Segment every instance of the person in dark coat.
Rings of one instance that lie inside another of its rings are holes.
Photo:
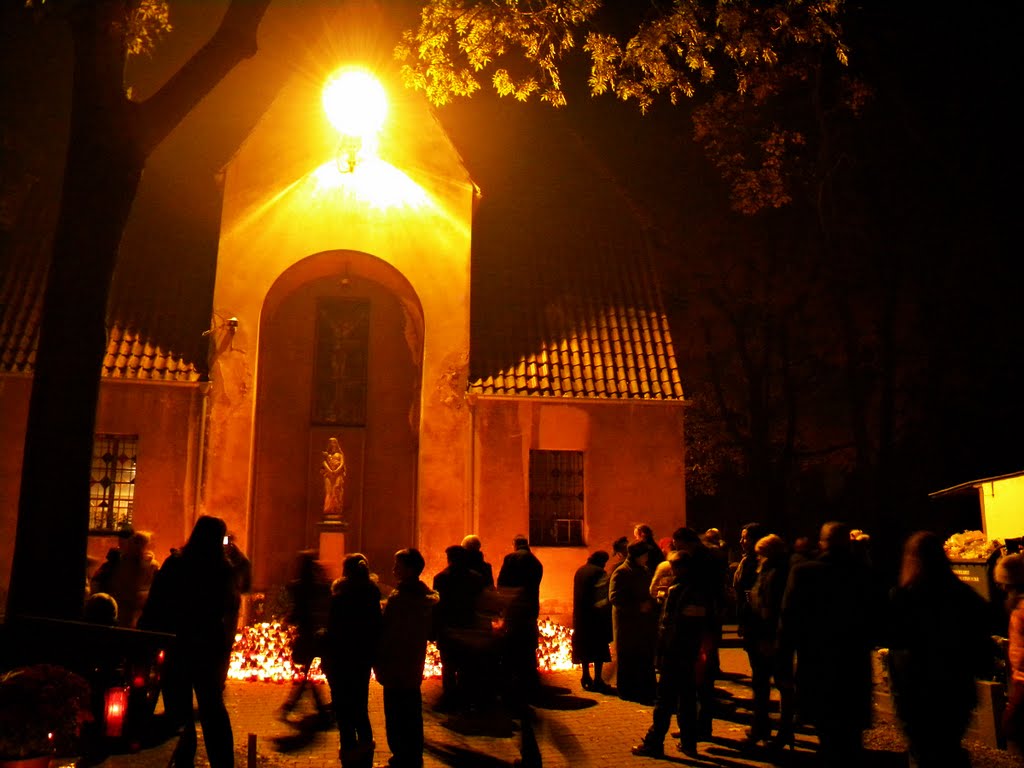
[[[483,576],[485,587],[477,606],[476,632],[468,639],[473,648],[469,656],[469,670],[467,676],[472,684],[469,693],[469,709],[486,709],[496,704],[500,679],[500,659],[502,648],[499,634],[495,628],[503,619],[505,603],[495,591],[495,583],[492,565],[483,556],[481,539],[476,534],[469,534],[461,541],[469,556],[469,568]]]
[[[749,608],[743,639],[750,663],[753,694],[753,723],[747,734],[748,743],[753,744],[770,739],[773,747],[792,746],[794,737],[793,727],[794,719],[793,683],[790,672],[784,665],[780,668],[777,650],[779,618],[789,570],[789,557],[783,538],[770,533],[758,540],[753,549],[759,560],[757,576],[749,592],[748,599]],[[771,740],[770,705],[770,684],[773,677],[780,694],[780,723],[776,736]]]
[[[644,738],[632,751],[634,755],[658,757],[663,756],[663,741],[669,729],[672,713],[676,713],[680,736],[680,749],[688,756],[696,756],[698,741],[709,738],[712,724],[711,698],[708,694],[706,680],[712,673],[710,656],[717,639],[719,613],[724,595],[721,571],[713,555],[703,545],[669,552],[669,559],[676,580],[666,595],[658,625],[656,664],[659,676],[652,724]]]
[[[646,566],[650,550],[642,541],[629,544],[627,560],[612,574],[610,581],[609,599],[612,606],[613,634],[616,650],[618,695],[625,700],[651,704],[654,698],[656,683],[654,659],[658,620],[657,605],[650,593],[651,573]]]
[[[330,596],[330,583],[323,568],[317,561],[317,553],[313,550],[304,550],[298,554],[296,565],[296,577],[287,586],[292,606],[286,621],[295,629],[295,638],[292,651],[292,660],[298,675],[293,681],[285,701],[279,711],[279,719],[289,723],[289,716],[298,704],[305,689],[310,690],[322,722],[327,722],[329,709],[318,685],[308,679],[309,668],[319,653],[318,641],[319,633],[326,628]]]
[[[482,552],[482,544],[480,538],[473,533],[464,537],[461,543],[462,547],[466,549],[469,554],[468,565],[469,568],[481,574],[484,578],[487,588],[492,588],[495,586],[492,565],[486,561]]]
[[[872,702],[872,676],[871,653],[877,629],[876,606],[885,602],[871,590],[873,581],[863,562],[851,554],[849,526],[831,521],[822,527],[820,538],[821,555],[815,560],[797,564],[791,568],[782,606],[779,632],[780,662],[790,667],[796,655],[795,682],[798,708],[802,718],[815,726],[819,739],[819,755],[825,767],[861,765],[863,751],[862,734],[871,725]]]
[[[899,583],[890,593],[889,661],[895,708],[907,737],[910,755],[919,768],[970,766],[969,755],[961,746],[976,701],[976,676],[983,674],[994,656],[986,623],[987,606],[982,598],[953,573],[941,539],[933,533],[922,531],[911,535],[905,543]]]
[[[470,661],[477,629],[477,608],[481,594],[487,585],[483,575],[469,567],[470,553],[459,544],[446,548],[447,567],[436,575],[433,582],[433,588],[440,598],[434,613],[434,625],[437,645],[442,665],[442,677],[443,705],[451,709],[457,709],[468,703],[473,685],[467,666]]]
[[[192,699],[194,691],[207,752],[211,768],[231,767],[234,763],[233,733],[223,694],[237,623],[240,600],[234,573],[224,553],[225,522],[219,518],[203,515],[197,521],[185,546],[166,559],[154,578],[138,627],[144,629],[174,633],[177,640],[166,653],[163,676],[163,694],[167,716],[183,729],[172,759],[174,765],[191,767],[194,763],[197,741]]]
[[[382,626],[381,594],[364,555],[355,553],[345,557],[342,566],[342,577],[333,583],[328,616],[325,658],[322,662],[328,679],[340,740],[340,760],[343,768],[370,768],[373,762],[375,744],[368,712],[369,681]]]
[[[540,584],[543,577],[543,565],[530,549],[528,539],[522,535],[517,535],[513,540],[514,551],[505,556],[498,576],[497,587],[507,600],[503,662],[504,670],[508,685],[527,696],[539,686],[536,656],[539,638],[538,624],[540,605],[539,596]]]
[[[424,745],[421,690],[426,651],[433,613],[438,602],[438,595],[419,578],[425,566],[424,559],[418,550],[410,548],[398,551],[394,558],[393,574],[397,581],[397,586],[388,597],[384,605],[381,637],[375,664],[376,677],[384,690],[385,726],[388,746],[392,753],[389,763],[390,768],[422,768]]]
[[[605,568],[609,559],[608,552],[596,551],[590,555],[586,563],[577,570],[574,576],[573,611],[572,662],[582,666],[581,687],[588,691],[607,692],[608,688],[602,678],[603,663],[610,661],[609,644],[612,638],[611,625],[611,606],[609,600],[609,578]],[[593,677],[589,669],[592,663],[594,668]]]

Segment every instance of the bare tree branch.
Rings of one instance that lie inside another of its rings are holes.
[[[242,60],[252,57],[257,51],[257,30],[271,0],[232,0],[216,32],[206,44],[198,51],[151,97],[140,106],[139,141],[146,155],[161,142],[200,101]]]

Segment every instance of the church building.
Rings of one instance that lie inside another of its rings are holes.
[[[403,88],[392,65],[368,66],[359,52],[339,49],[318,78],[296,74],[286,81],[222,168],[214,269],[205,278],[183,269],[175,285],[132,277],[132,256],[126,254],[110,309],[108,353],[102,367],[89,507],[91,556],[102,558],[123,528],[152,531],[158,559],[182,544],[199,514],[220,515],[253,565],[254,590],[270,593],[289,580],[296,552],[314,547],[327,568],[336,574],[343,552],[362,551],[386,583],[395,550],[416,545],[427,559],[426,581],[444,566],[444,548],[475,532],[496,573],[516,534],[526,534],[545,567],[541,611],[558,616],[571,612],[572,573],[589,555],[647,522],[661,538],[685,522],[684,395],[647,233],[612,181],[596,171],[571,137],[558,152],[565,166],[511,207],[545,211],[509,221],[508,193],[477,186],[454,140],[421,95]],[[9,582],[21,462],[46,252],[29,246],[13,249],[0,289],[0,589]],[[384,105],[379,119],[356,129],[345,123],[345,111],[372,109],[332,104],[326,86],[367,90]],[[212,322],[203,333],[174,324],[175,308],[191,302],[205,309]]]

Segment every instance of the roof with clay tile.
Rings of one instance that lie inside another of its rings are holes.
[[[607,238],[603,246],[588,252],[584,263],[575,263],[572,253],[562,249],[554,259],[551,253],[534,252],[525,260],[532,263],[521,288],[509,302],[475,304],[473,350],[471,358],[470,391],[484,395],[514,395],[543,397],[682,400],[684,395],[671,334],[658,289],[656,275],[650,267],[641,237],[632,244],[615,249]],[[503,325],[505,333],[484,330],[488,325],[495,329]]]
[[[658,242],[645,211],[637,206],[585,140],[573,130],[549,131],[544,143],[532,142],[519,105],[497,108],[506,110],[495,123],[508,131],[494,138],[524,169],[513,181],[484,188],[474,221],[470,374],[470,391],[482,395],[683,401],[684,395],[656,267],[660,257]]]
[[[473,231],[469,390],[482,395],[649,400],[683,400],[683,389],[654,264],[659,259],[642,211],[638,209],[574,131],[559,132],[546,123],[546,140],[540,143],[527,129],[521,106],[498,105],[505,112],[490,124],[486,143],[501,147],[474,218]],[[162,226],[154,238],[150,221],[133,218],[125,237],[110,300],[108,345],[100,373],[103,377],[143,381],[195,381],[205,377],[207,347],[204,335],[211,318],[217,223],[200,221],[177,195],[171,183],[149,203]],[[0,270],[0,374],[32,373],[48,248],[38,243],[9,249],[13,257]]]
[[[593,311],[580,310],[577,324],[566,334],[554,334],[540,344],[540,351],[525,355],[509,367],[471,381],[470,390],[483,395],[520,395],[550,397],[591,397],[621,399],[651,399],[680,400],[684,396],[670,335],[664,314],[620,306]]]
[[[189,330],[184,313],[176,310],[176,296],[161,295],[141,281],[123,275],[110,312],[114,317],[108,329],[107,349],[98,373],[105,378],[166,382],[195,382],[203,378],[203,370],[196,365],[205,355],[202,343],[189,342],[192,335],[201,338],[200,332]],[[34,369],[48,261],[42,247],[20,248],[11,248],[6,270],[0,270],[0,374],[31,375]],[[143,313],[133,311],[133,306],[148,308]],[[132,322],[120,318],[138,318]]]
[[[477,303],[474,314],[470,391],[477,394],[628,399],[683,399],[683,391],[668,323],[657,292],[655,276],[644,264],[643,254],[609,253],[591,255],[587,269],[570,265],[566,253],[553,264],[549,255],[534,252],[526,276],[520,275],[518,293],[505,293],[506,301],[488,305]],[[34,364],[45,271],[37,262],[13,264],[0,285],[0,373],[32,374]],[[115,320],[108,333],[108,342],[100,373],[107,378],[146,381],[198,381],[204,376],[193,360],[166,346],[158,334]],[[503,293],[510,276],[491,273],[489,291]],[[158,294],[150,299],[150,305],[161,303]],[[167,337],[182,336],[172,331]]]

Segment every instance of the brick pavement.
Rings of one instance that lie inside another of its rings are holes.
[[[700,744],[700,758],[686,759],[677,751],[671,738],[666,738],[666,760],[632,757],[630,747],[639,741],[651,722],[651,708],[580,690],[576,671],[543,674],[546,695],[536,710],[538,719],[537,734],[545,768],[651,768],[666,764],[727,768],[772,766],[767,753],[748,754],[739,749],[749,720],[749,670],[744,652],[735,648],[722,649],[723,679],[717,684],[723,696],[725,716],[714,721],[713,741]],[[275,713],[287,694],[284,684],[240,682],[229,683],[226,696],[236,740],[236,764],[241,768],[247,764],[247,735],[256,735],[256,765],[260,768],[333,768],[339,765],[337,730],[300,729],[277,721]],[[433,706],[440,694],[440,681],[431,679],[424,683],[425,768],[503,768],[512,765],[518,754],[519,736],[509,721],[465,722],[437,712]],[[907,760],[901,737],[891,718],[881,713],[878,724],[868,735],[869,752],[865,768],[906,768]],[[133,754],[112,755],[102,763],[102,768],[167,768],[174,740]],[[378,747],[376,761],[385,764],[388,757],[382,711],[382,688],[371,682],[370,714]],[[975,768],[1008,768],[1016,764],[1010,753],[968,743]],[[815,737],[807,731],[798,733],[796,752],[786,754],[779,764],[798,768],[814,766]],[[200,743],[197,765],[206,767],[205,752]],[[311,720],[312,705],[307,695],[302,704]]]
[[[652,766],[665,762],[631,756],[629,748],[643,736],[651,721],[651,708],[580,690],[577,672],[544,673],[544,694],[536,709],[538,738],[545,768]],[[256,765],[267,768],[323,768],[339,766],[337,730],[320,731],[312,727],[312,705],[307,693],[294,719],[310,723],[310,727],[295,727],[277,721],[275,713],[287,694],[285,685],[269,683],[243,683],[231,681],[228,685],[226,698],[233,725],[238,766],[246,765],[247,734],[256,734]],[[467,720],[449,716],[433,709],[440,694],[440,682],[435,679],[424,683],[425,768],[495,768],[512,765],[518,755],[519,734],[510,721],[501,717]],[[739,753],[738,748],[749,718],[745,706],[749,693],[745,655],[737,649],[723,649],[723,667],[729,678],[719,683],[727,699],[736,702],[734,720],[715,720],[713,742],[701,745],[702,760],[686,760],[675,748],[672,738],[666,739],[667,760],[682,765],[767,766],[772,763]],[[173,740],[134,754],[113,755],[103,762],[104,768],[166,768],[174,745]],[[382,688],[371,682],[370,713],[378,745],[377,760],[384,763],[388,757],[382,711]],[[809,756],[814,737],[804,735],[798,745],[796,759]],[[205,753],[201,744],[197,764],[205,765]]]

